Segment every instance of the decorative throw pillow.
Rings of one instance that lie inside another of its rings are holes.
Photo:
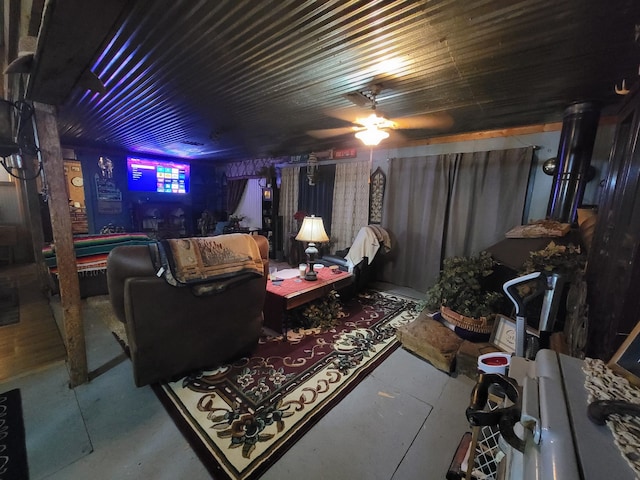
[[[407,325],[400,327],[396,332],[396,336],[404,347],[424,359],[428,361],[437,368],[447,373],[451,373],[459,346],[464,341],[451,330],[429,316],[427,312],[423,311],[414,321]]]

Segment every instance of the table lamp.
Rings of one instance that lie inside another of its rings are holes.
[[[300,229],[295,239],[304,242],[308,242],[308,246],[305,252],[307,256],[307,263],[308,265],[307,272],[304,278],[308,281],[313,281],[317,280],[317,275],[313,268],[314,262],[314,258],[318,251],[316,247],[316,242],[328,242],[329,239],[324,228],[323,222],[321,217],[317,217],[313,216],[306,216],[303,221]]]

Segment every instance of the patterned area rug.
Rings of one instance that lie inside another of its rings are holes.
[[[344,303],[345,316],[335,328],[324,332],[309,330],[289,333],[286,341],[281,337],[263,337],[253,356],[214,370],[200,372],[171,383],[155,385],[154,390],[202,460],[215,478],[256,479],[265,471],[297,440],[399,345],[395,336],[396,328],[412,321],[419,313],[417,303],[401,297],[375,292],[369,292]]]

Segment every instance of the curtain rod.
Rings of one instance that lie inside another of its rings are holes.
[[[317,165],[319,166],[324,165],[328,165],[348,163],[365,163],[369,161],[369,159],[355,158],[351,158],[349,159],[344,159],[322,160],[319,159]],[[305,162],[289,163],[281,163],[273,164],[277,168],[288,168],[297,166],[306,168],[308,162],[304,161]]]

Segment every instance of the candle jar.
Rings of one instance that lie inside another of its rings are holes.
[[[269,278],[272,282],[276,279],[277,267],[271,266],[269,268]]]
[[[478,369],[485,373],[491,373],[506,374],[510,364],[511,354],[499,352],[494,352],[478,356]]]
[[[302,263],[300,264],[299,265],[299,276],[300,278],[304,278],[306,274],[307,265]]]

